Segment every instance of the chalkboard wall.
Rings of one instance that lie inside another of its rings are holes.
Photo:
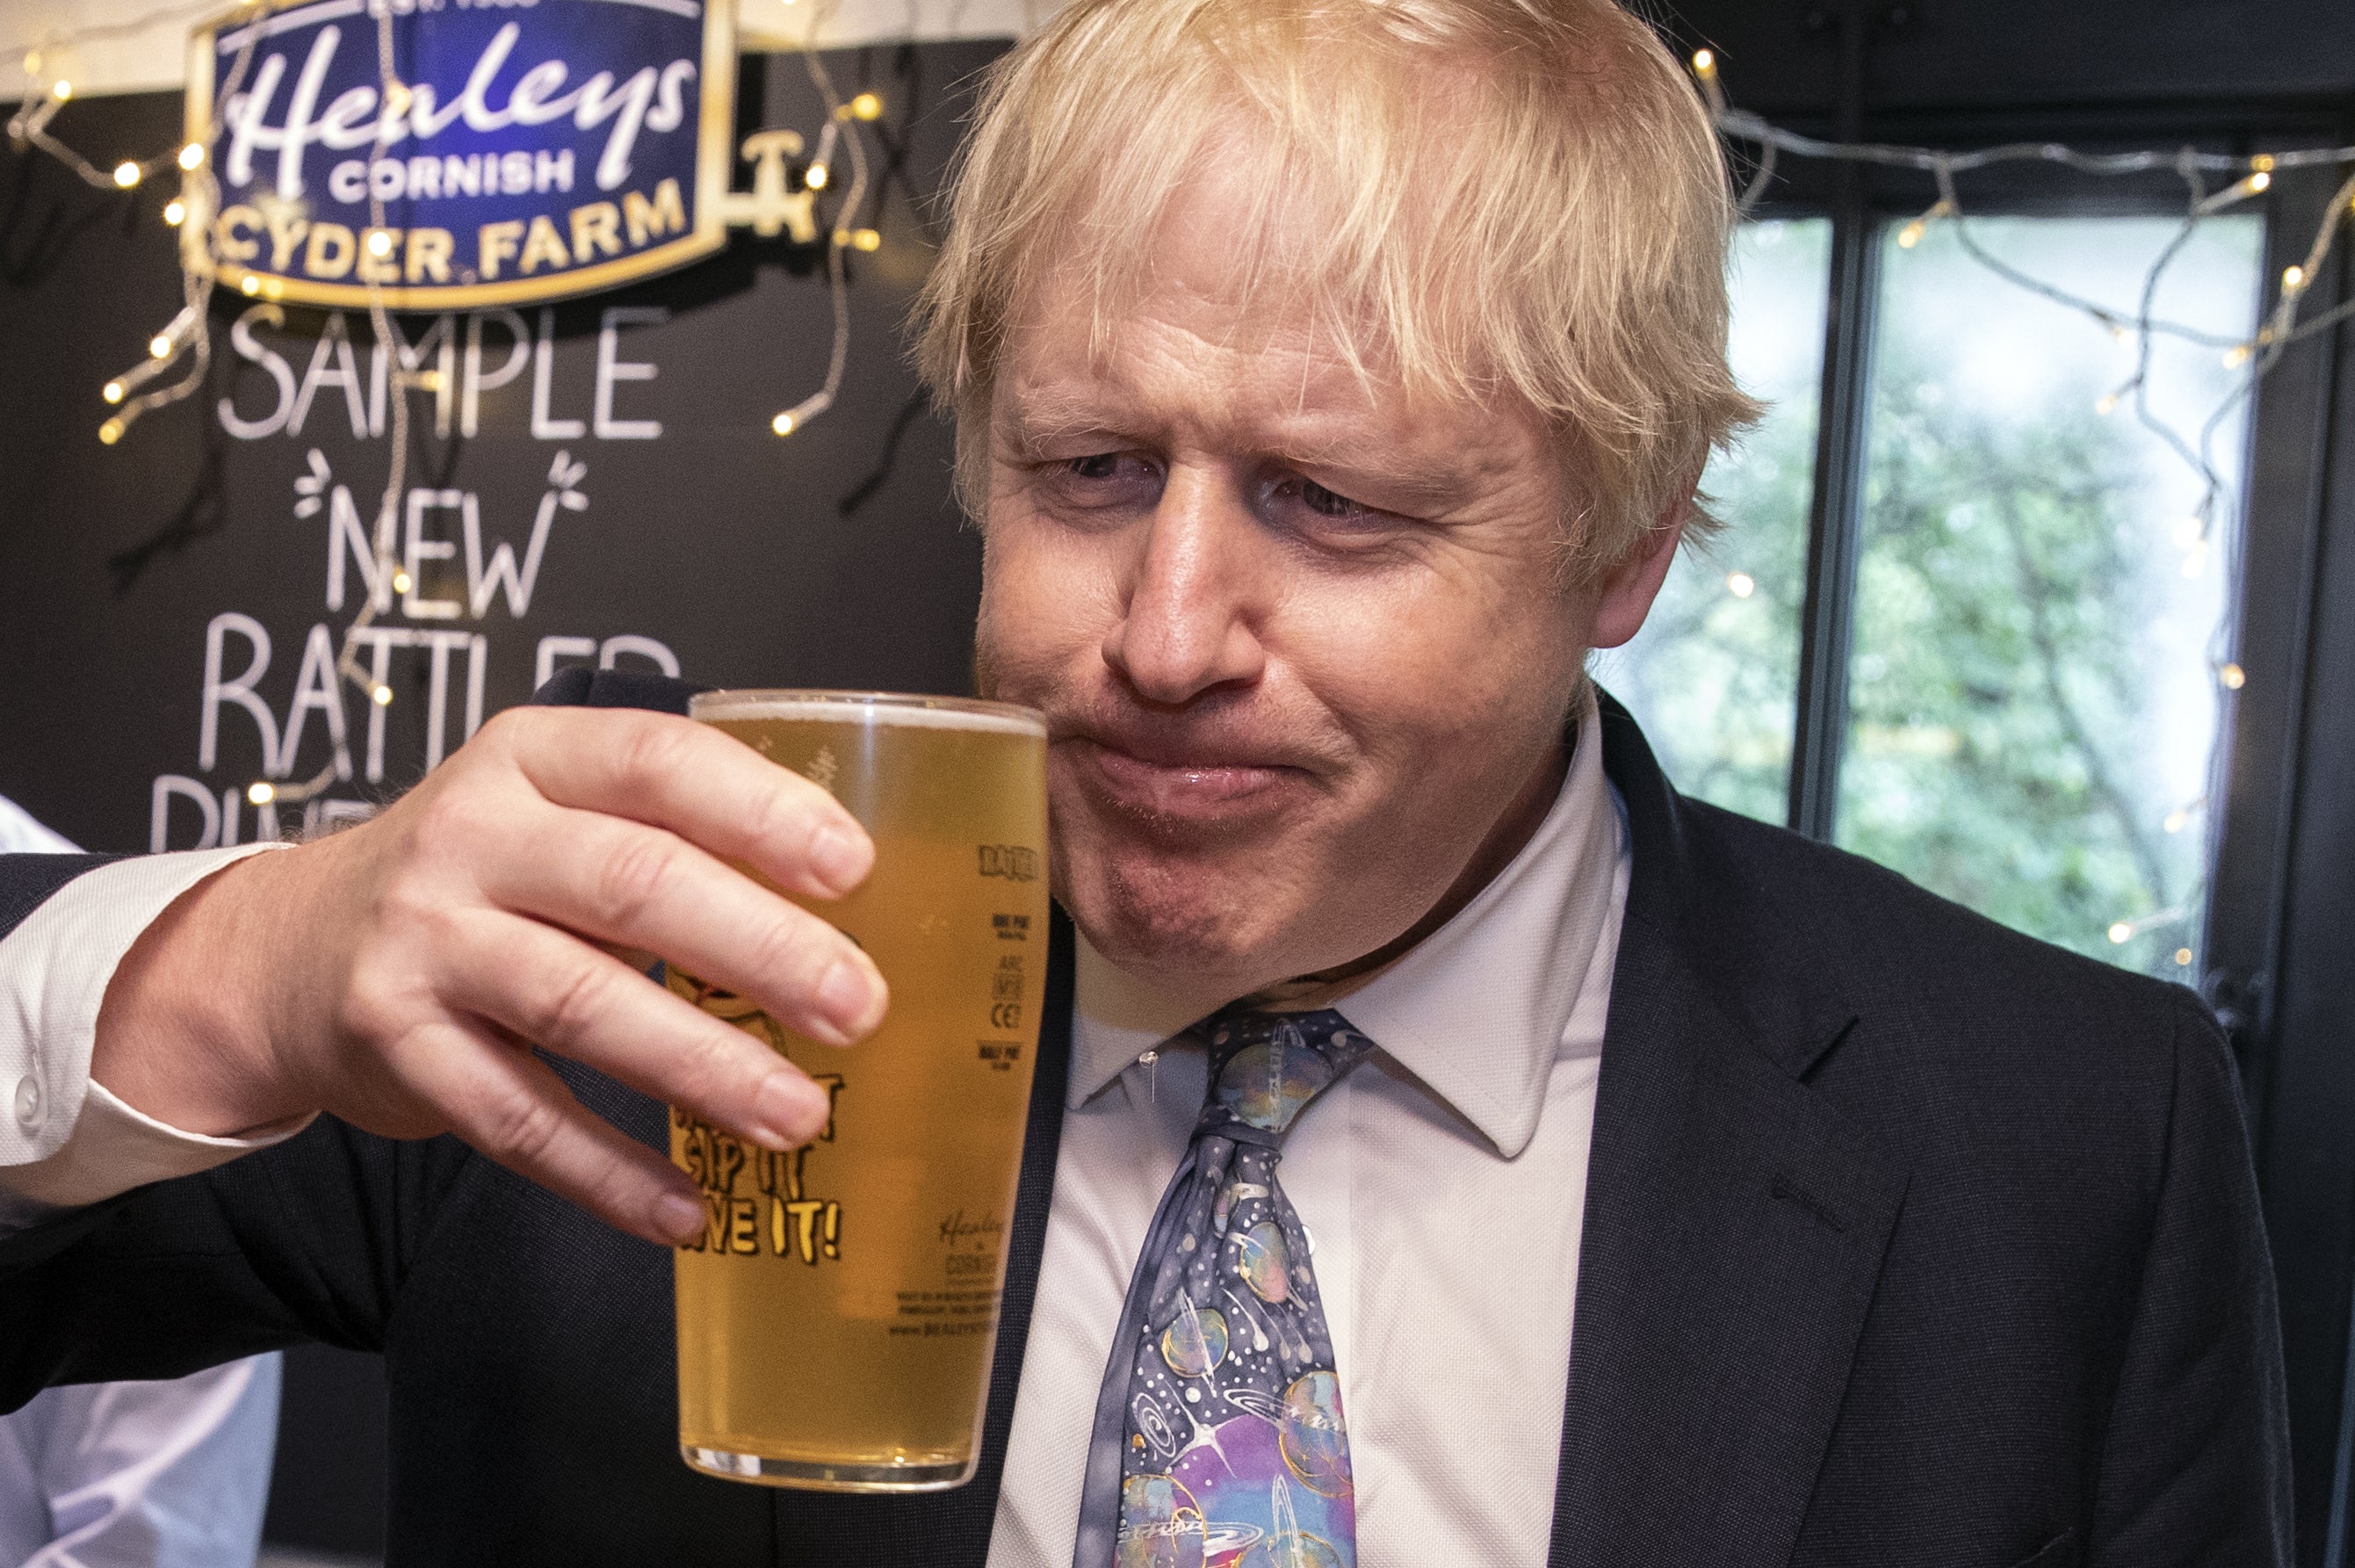
[[[391,798],[464,738],[468,720],[521,701],[545,667],[604,660],[717,682],[967,691],[980,550],[950,499],[950,432],[930,413],[907,367],[901,321],[928,260],[931,205],[981,69],[1003,44],[933,44],[824,56],[844,97],[871,87],[887,112],[868,132],[883,188],[879,250],[851,253],[852,358],[837,409],[785,441],[768,421],[822,383],[833,330],[823,251],[740,233],[722,255],[638,287],[541,310],[400,320],[421,369],[447,371],[442,391],[412,391],[410,469],[397,542],[417,581],[377,619],[393,703],[381,709],[317,668],[369,594],[365,547],[387,474],[389,390],[365,314],[290,309],[274,324],[238,294],[215,301],[213,372],[201,394],[146,417],[112,448],[98,442],[103,381],[136,362],[178,304],[173,234],[157,218],[165,191],[93,191],[45,155],[0,148],[0,791],[85,847],[125,852],[251,838],[269,828],[244,794],[255,779],[306,779],[336,758],[337,720],[349,769],[318,805],[272,813],[287,835]],[[385,1401],[376,1360],[314,1346],[291,1356],[267,1537],[278,1543],[368,1556],[382,1551]],[[174,144],[181,119],[176,93],[75,101],[55,128],[103,167]],[[789,125],[813,140],[825,112],[799,57],[748,56],[741,69],[739,132]]]
[[[400,318],[416,368],[442,372],[438,389],[411,389],[409,471],[394,551],[415,581],[378,616],[362,654],[394,694],[384,709],[323,672],[371,587],[370,534],[389,461],[388,366],[363,313],[268,308],[225,292],[212,306],[215,366],[201,394],[144,418],[114,447],[99,443],[104,379],[134,364],[176,306],[178,283],[160,190],[92,191],[48,157],[0,149],[0,791],[88,848],[178,848],[317,827],[390,798],[464,739],[470,723],[522,699],[548,671],[579,662],[669,668],[707,682],[967,691],[980,546],[949,496],[950,432],[925,407],[906,363],[903,315],[929,258],[930,206],[992,44],[929,44],[825,56],[842,95],[872,88],[887,107],[868,133],[883,190],[879,251],[851,253],[852,357],[837,409],[784,441],[769,421],[823,381],[832,324],[822,249],[740,233],[722,255],[640,286],[542,309]],[[177,95],[154,93],[69,103],[56,129],[103,165],[173,144]],[[738,130],[794,126],[813,141],[826,113],[800,58],[745,58]],[[262,812],[246,802],[254,780],[305,780],[343,758],[325,801]]]

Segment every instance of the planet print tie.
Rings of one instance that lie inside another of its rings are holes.
[[[1100,1398],[1083,1497],[1074,1568],[1354,1568],[1354,1488],[1333,1349],[1312,1269],[1307,1237],[1275,1177],[1284,1136],[1306,1104],[1360,1061],[1373,1043],[1330,1009],[1306,1014],[1223,1011],[1192,1028],[1208,1048],[1209,1089],[1187,1156],[1165,1192],[1135,1268]]]

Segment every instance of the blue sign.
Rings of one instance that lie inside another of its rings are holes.
[[[210,167],[189,179],[184,245],[227,286],[261,298],[335,305],[367,304],[373,283],[389,309],[475,308],[591,293],[685,263],[720,248],[736,71],[730,0],[315,0],[237,13],[198,28],[192,40],[187,106],[189,140],[210,140]],[[380,67],[379,12],[391,5],[391,90]]]

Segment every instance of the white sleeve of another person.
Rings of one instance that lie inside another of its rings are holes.
[[[0,1424],[0,1563],[27,1568],[250,1568],[255,1561],[271,1477],[281,1385],[281,1357],[272,1352],[176,1380],[64,1386],[46,1391]]]

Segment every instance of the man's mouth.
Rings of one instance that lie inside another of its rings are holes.
[[[1165,818],[1228,819],[1240,814],[1274,808],[1314,784],[1308,772],[1295,765],[1225,750],[1135,741],[1109,741],[1074,735],[1057,747],[1084,789],[1126,814]]]

